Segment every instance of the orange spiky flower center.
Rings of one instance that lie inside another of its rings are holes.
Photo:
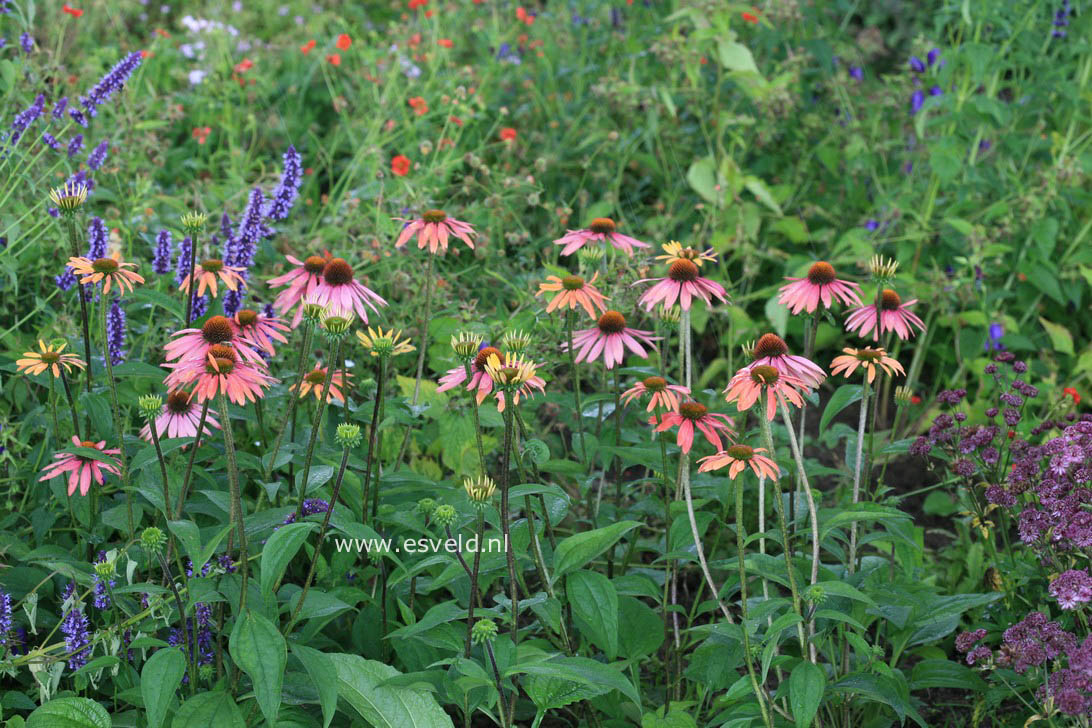
[[[306,258],[303,264],[304,270],[308,273],[314,275],[318,275],[322,273],[326,265],[326,259],[317,255],[313,255]]]
[[[895,311],[899,309],[901,305],[901,299],[897,293],[890,289],[884,289],[881,294],[880,299],[880,306],[883,311]]]
[[[97,449],[97,444],[94,442],[85,440],[80,442],[80,447],[85,447]]]
[[[335,286],[344,285],[350,283],[353,279],[353,270],[350,264],[342,258],[332,258],[326,265],[323,271],[323,276],[326,283]]]
[[[668,277],[672,280],[679,282],[691,282],[696,280],[699,276],[699,270],[696,264],[687,259],[678,259],[670,265],[668,272]]]
[[[576,275],[569,275],[561,279],[562,288],[568,291],[574,291],[581,290],[585,284],[584,278]]]
[[[832,265],[824,261],[820,261],[813,264],[810,268],[807,274],[807,278],[810,283],[821,286],[833,283],[836,279],[836,274]]]
[[[696,402],[687,402],[679,405],[679,414],[686,419],[695,420],[701,419],[708,413],[708,409],[703,405]]]
[[[887,353],[882,349],[864,348],[856,350],[855,355],[858,360],[866,362],[876,363],[882,360]]]
[[[236,320],[239,325],[244,327],[253,325],[258,321],[259,315],[256,311],[249,309],[243,309],[236,314]]]
[[[661,392],[666,390],[667,386],[667,381],[662,377],[656,376],[652,376],[643,380],[642,384],[647,389],[654,392]]]
[[[93,261],[91,268],[97,273],[108,274],[116,272],[119,268],[119,263],[111,258],[100,258]]]
[[[225,316],[216,315],[207,320],[201,330],[203,338],[210,344],[221,344],[226,342],[230,342],[233,338],[233,332],[229,321]]]
[[[220,259],[211,258],[205,260],[201,263],[201,267],[205,272],[216,273],[220,271],[224,268],[224,262]]]
[[[213,374],[225,375],[229,374],[234,370],[237,360],[235,351],[230,346],[226,346],[222,344],[217,344],[210,347],[208,353],[209,356],[215,364],[215,367],[210,364],[206,365],[206,373]]]
[[[315,368],[304,376],[304,380],[310,384],[315,385],[323,384],[326,379],[326,373],[321,369]]]
[[[731,458],[738,460],[750,460],[754,455],[754,449],[746,445],[738,444],[728,447],[725,451]]]
[[[483,370],[490,356],[495,354],[497,357],[503,360],[503,356],[499,349],[489,346],[488,346],[481,349],[476,356],[473,363],[476,370]]]
[[[620,333],[625,329],[626,321],[623,315],[619,312],[610,310],[605,312],[598,320],[598,326],[601,331],[608,334]]]
[[[179,390],[169,394],[166,403],[168,411],[173,414],[183,414],[188,412],[191,408],[189,394],[184,391]]]
[[[616,231],[616,223],[610,218],[603,217],[599,218],[595,218],[588,227],[593,232],[599,234],[608,234]]]
[[[61,359],[61,353],[57,351],[49,350],[47,351],[43,351],[39,353],[39,357],[42,362],[49,364],[53,364],[57,362]]]
[[[760,365],[751,369],[750,374],[752,381],[758,384],[771,385],[777,382],[780,377],[779,373],[774,367],[767,365]]]
[[[443,222],[447,219],[446,213],[444,211],[436,209],[426,211],[422,215],[422,219],[427,223],[437,224]]]
[[[758,341],[755,346],[753,355],[756,360],[761,358],[783,356],[788,353],[788,348],[784,340],[775,334],[771,333],[766,333]]]

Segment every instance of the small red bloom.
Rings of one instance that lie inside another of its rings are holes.
[[[449,121],[459,127],[463,126],[463,122],[458,116],[451,115],[449,117]]]
[[[500,139],[504,141],[514,141],[517,137],[517,131],[513,128],[509,127],[505,127],[500,130]]]
[[[391,172],[397,176],[405,176],[409,172],[411,164],[410,160],[405,155],[397,155],[391,159]]]
[[[208,137],[211,132],[211,128],[207,126],[203,127],[195,127],[192,132],[192,137],[196,140],[199,145],[204,145],[206,142]]]
[[[408,101],[409,106],[414,109],[417,115],[421,116],[428,112],[429,108],[426,101],[423,97],[418,96],[416,97],[411,97]]]
[[[347,50],[351,47],[352,41],[351,37],[346,34],[340,34],[337,39],[336,45],[339,50]]]
[[[440,38],[442,39],[438,39],[437,44],[445,48],[449,48],[449,49],[453,47],[453,41],[449,39],[445,38]]]
[[[239,63],[234,67],[235,73],[243,73],[247,71],[253,67],[254,63],[249,58],[245,58]]]
[[[171,38],[170,33],[164,29],[160,28],[155,29],[155,33],[165,38]]]
[[[153,55],[151,51],[146,50],[142,49],[140,52],[141,58],[144,59],[152,56]],[[74,81],[74,76],[73,79]]]
[[[916,395],[912,395],[910,400],[912,404],[916,405],[921,403],[922,400],[920,396]]]
[[[408,5],[409,9],[413,10],[417,8],[426,6],[428,4],[428,0],[409,0]]]
[[[1081,398],[1079,394],[1075,388],[1071,387],[1063,388],[1063,396],[1068,396],[1072,398],[1074,405],[1079,405]]]
[[[524,23],[528,26],[530,26],[534,23],[535,17],[534,15],[529,13],[521,6],[516,8],[516,14],[517,20]]]
[[[756,24],[760,21],[757,16],[758,12],[756,8],[752,8],[753,12],[748,12],[744,11],[742,14],[742,18],[747,22],[752,24]]]
[[[1014,439],[1016,434],[1015,431],[1010,429],[1007,434],[1008,439],[1010,439],[1010,440]]]
[[[306,55],[316,46],[316,42],[313,38],[305,44],[300,47],[300,52]]]
[[[81,17],[84,11],[81,9],[74,8],[66,3],[62,8],[62,12],[63,12],[77,18]]]
[[[407,40],[407,45],[411,48],[416,48],[420,45],[422,37],[420,33],[415,33]]]
[[[341,62],[341,58],[340,54],[334,53],[326,56],[326,60],[333,66],[340,66]]]

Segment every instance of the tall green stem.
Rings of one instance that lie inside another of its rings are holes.
[[[187,497],[197,452],[201,444],[201,440],[209,409],[209,400],[205,400],[202,406],[202,409],[193,443],[191,445],[191,451],[179,495],[178,506],[175,512],[180,516],[183,512],[185,501]]]
[[[478,510],[477,529],[478,547],[475,551],[472,571],[470,575],[470,596],[467,620],[467,630],[465,640],[464,657],[469,658],[472,644],[472,631],[475,620],[474,618],[475,606],[478,599],[478,576],[480,568],[481,554],[485,523],[484,514],[484,508]]]
[[[328,399],[333,377],[338,367],[342,341],[340,336],[335,341],[331,359],[328,365],[322,391],[318,402],[313,420],[305,462],[298,494],[298,501],[296,509],[296,519],[302,518],[303,504],[306,494],[308,480],[317,441],[318,433],[321,427],[322,419]]]
[[[518,643],[518,589],[514,556],[511,547],[509,514],[510,504],[510,457],[512,444],[513,428],[512,410],[515,406],[513,396],[506,396],[507,406],[504,413],[505,430],[501,461],[500,483],[501,489],[501,505],[500,514],[505,546],[507,566],[510,586],[509,591],[511,603],[511,615],[512,619],[511,634],[513,646]]]
[[[123,488],[125,492],[129,535],[131,539],[134,535],[135,529],[128,465],[125,453],[124,434],[116,382],[113,372],[108,340],[107,319],[109,307],[104,294],[101,302],[102,318],[102,347],[110,397],[113,421],[118,444]]]
[[[870,391],[870,383],[867,377],[862,385],[862,390],[858,429],[852,498],[852,502],[854,506],[860,501],[861,479],[863,467],[864,445],[864,439],[868,416],[868,403]],[[849,555],[848,571],[851,575],[856,572],[858,523],[854,520],[851,525],[851,531]]]
[[[238,614],[243,615],[247,601],[248,577],[248,557],[243,508],[239,481],[235,447],[228,403],[222,387],[218,393],[221,418],[221,428],[224,436],[225,452],[227,459],[230,496],[230,520],[235,524],[239,542],[239,568],[241,576],[241,587]],[[229,536],[228,553],[232,550]]]
[[[386,367],[384,358],[380,357],[378,365],[377,380],[377,388],[370,431],[365,474],[363,485],[362,520],[366,523],[368,522],[368,507],[369,495],[371,495],[371,519],[373,523],[377,516],[379,497],[379,485],[377,477],[374,494],[371,494],[371,482],[378,437],[378,427],[385,385]]]
[[[574,312],[570,309],[566,314],[566,331],[568,342],[567,348],[570,367],[574,383],[575,414],[578,434],[580,439],[580,457],[582,463],[587,463],[586,441],[584,434],[579,370],[576,363],[573,341],[573,324]]]
[[[198,252],[198,241],[196,233],[190,235],[191,240],[189,260],[189,289],[187,294],[186,317],[186,324],[185,328],[190,328],[193,319],[193,315],[197,287],[194,278],[196,256]]]
[[[271,475],[286,431],[290,421],[294,422],[296,409],[300,398],[297,391],[290,398],[286,413],[274,441],[271,457],[265,468],[263,480],[268,481]],[[302,383],[307,354],[310,350],[313,332],[313,326],[305,320],[303,324],[304,330],[304,339],[298,355],[296,381],[298,388]]]
[[[820,536],[818,516],[815,502],[805,470],[802,452],[793,430],[790,415],[786,404],[782,402],[781,407],[782,417],[788,433],[792,453],[797,466],[797,471],[802,484],[809,512],[809,517],[812,534],[812,544],[810,584],[815,585],[818,581],[818,574],[820,562]],[[809,652],[812,663],[816,661],[817,650],[813,641],[809,646]],[[809,636],[814,637],[815,629],[814,617],[808,621],[808,630]]]
[[[434,261],[435,256],[430,254],[426,270],[424,317],[421,329],[421,339],[419,345],[419,349],[414,390],[412,401],[412,405],[416,406],[419,400],[420,388],[428,346],[428,331],[431,320],[432,284]]]
[[[743,482],[738,480],[734,483],[735,497],[735,503],[737,556],[740,584],[740,599],[742,618],[741,632],[743,636],[744,658],[753,691],[761,711],[763,721],[768,728],[774,728],[767,706],[766,696],[761,687],[753,664],[749,633],[746,622],[748,613],[747,578],[745,559],[745,530],[743,524]]]
[[[76,404],[71,387],[68,380],[64,367],[60,367],[60,371],[61,379],[66,396],[70,406],[70,410],[74,428],[74,434],[82,440],[80,433]]]
[[[85,371],[85,384],[87,393],[91,393],[92,371],[92,358],[90,332],[90,324],[85,293],[93,289],[79,284],[77,288],[77,294],[80,302],[81,320],[84,342],[84,349],[86,366]],[[70,245],[70,252],[73,257],[81,257],[77,228],[74,217],[68,216],[66,222]]]

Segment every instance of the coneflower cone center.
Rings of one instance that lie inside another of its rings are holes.
[[[595,218],[588,227],[593,232],[599,234],[608,234],[616,231],[616,223],[610,218],[603,217],[599,218]]]
[[[189,395],[183,391],[177,391],[168,395],[167,402],[167,408],[170,413],[175,414],[182,414],[186,413],[190,410],[191,406],[189,399]]]
[[[422,215],[422,219],[427,223],[437,224],[445,221],[447,217],[445,211],[434,209],[426,211]]]
[[[585,286],[585,281],[582,277],[575,275],[569,275],[561,279],[561,283],[563,288],[568,291],[575,291],[580,290]]]
[[[754,455],[754,449],[746,445],[738,444],[729,447],[725,450],[726,454],[737,460],[750,460]]]
[[[499,349],[489,346],[480,349],[474,360],[474,365],[476,369],[483,370],[491,355],[495,355],[499,358],[504,359]]]
[[[326,266],[326,260],[320,256],[314,255],[306,258],[303,265],[306,272],[315,275],[321,274]]]
[[[216,366],[207,366],[206,371],[210,374],[218,374],[223,375],[230,374],[234,369],[236,362],[236,356],[235,352],[231,347],[218,344],[209,348],[208,354]]]
[[[100,258],[92,262],[92,269],[96,272],[106,274],[116,272],[119,268],[118,262],[110,258]]]
[[[315,369],[303,376],[305,381],[313,385],[323,384],[326,379],[326,373],[320,369]]]
[[[707,414],[708,410],[704,405],[696,402],[687,402],[679,405],[679,414],[686,419],[697,420],[701,418]]]
[[[761,336],[755,346],[753,355],[755,359],[770,357],[785,356],[788,352],[788,348],[784,340],[772,333],[768,333]]]
[[[772,385],[777,382],[780,376],[778,371],[774,367],[767,365],[759,365],[751,370],[750,374],[753,381],[758,384]]]
[[[342,258],[332,258],[326,265],[323,271],[323,276],[326,283],[336,286],[350,283],[353,279],[353,270],[350,264]]]
[[[880,306],[882,310],[889,311],[893,311],[898,310],[901,305],[901,299],[897,293],[890,289],[884,289],[881,294],[880,301]]]
[[[679,282],[691,282],[696,280],[699,276],[699,269],[692,261],[685,259],[678,259],[670,265],[668,272],[668,277],[672,280]]]
[[[47,351],[40,353],[39,357],[42,362],[49,364],[53,364],[59,361],[61,357],[61,353],[56,351]]]
[[[666,390],[667,382],[663,377],[655,376],[645,378],[642,382],[645,388],[654,392],[661,392]]]
[[[86,447],[93,448],[97,449],[96,443],[92,441],[81,441],[80,444],[81,447]]]
[[[219,344],[231,341],[233,338],[233,332],[229,321],[226,317],[217,315],[212,317],[206,322],[202,328],[202,334],[207,343],[214,344]]]
[[[517,367],[507,366],[499,370],[499,378],[504,383],[510,384],[519,381],[520,371]]]
[[[833,283],[836,279],[836,274],[834,268],[828,263],[824,261],[820,261],[813,264],[808,271],[807,278],[810,283],[821,286]]]
[[[201,263],[201,267],[205,272],[216,273],[222,270],[225,265],[221,259],[210,258],[205,260]]]
[[[886,353],[883,349],[864,348],[856,351],[856,358],[862,361],[875,363],[882,360]]]
[[[607,311],[598,319],[598,326],[601,331],[607,334],[613,334],[622,332],[625,329],[626,323],[624,316],[620,313],[616,311]]]
[[[250,326],[257,322],[258,318],[258,313],[249,309],[243,309],[237,313],[236,319],[238,324],[241,326]]]

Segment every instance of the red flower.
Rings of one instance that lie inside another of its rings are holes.
[[[246,58],[235,66],[234,69],[236,73],[243,73],[247,71],[253,67],[254,63],[250,59]]]
[[[464,122],[458,117],[454,115],[449,116],[449,121],[457,126],[462,127]]]
[[[916,395],[912,395],[910,400],[912,404],[916,404],[914,405],[920,404],[922,400],[920,396]]]
[[[316,42],[313,38],[305,44],[300,47],[300,52],[306,55],[316,46]]]
[[[514,141],[517,137],[517,131],[513,128],[509,127],[505,127],[500,130],[500,139],[504,141]]]
[[[144,49],[143,48],[140,52],[142,60],[143,59],[147,58],[153,55],[152,52]],[[74,76],[73,78],[73,83],[74,81]]]
[[[437,44],[445,48],[452,48],[453,44],[452,40],[445,38],[441,38],[443,39],[438,39]]]
[[[524,23],[529,26],[533,24],[535,19],[534,15],[529,13],[522,7],[517,7],[516,12],[517,20]]]
[[[346,34],[340,34],[337,39],[336,45],[339,50],[348,50],[352,44],[352,40],[350,36]]]
[[[405,176],[409,172],[411,164],[410,160],[405,155],[396,155],[391,161],[391,172],[397,176]]]
[[[171,38],[170,33],[164,29],[160,28],[155,29],[155,33],[165,38]]]
[[[756,24],[760,21],[757,16],[759,11],[755,8],[751,9],[755,12],[742,12],[742,16],[743,20],[752,24]]]
[[[1074,405],[1079,405],[1081,398],[1079,394],[1075,388],[1071,387],[1063,388],[1063,396],[1068,396],[1072,398]]]
[[[84,11],[81,9],[77,9],[72,7],[66,3],[62,8],[62,12],[66,13],[76,18],[81,17]]]
[[[420,33],[414,33],[407,42],[407,45],[411,48],[415,48],[419,46],[421,42],[422,37]]]
[[[334,53],[326,56],[326,60],[333,66],[340,66],[341,62],[341,58],[340,54]]]
[[[418,96],[416,97],[411,97],[408,101],[409,106],[414,109],[416,114],[419,116],[423,115],[428,112],[429,108],[426,101],[423,97]]]
[[[195,127],[192,132],[192,137],[196,140],[199,145],[204,145],[206,142],[208,137],[211,132],[211,128],[206,126],[207,127]]]
[[[408,5],[409,9],[414,9],[428,5],[428,0],[409,0]]]

